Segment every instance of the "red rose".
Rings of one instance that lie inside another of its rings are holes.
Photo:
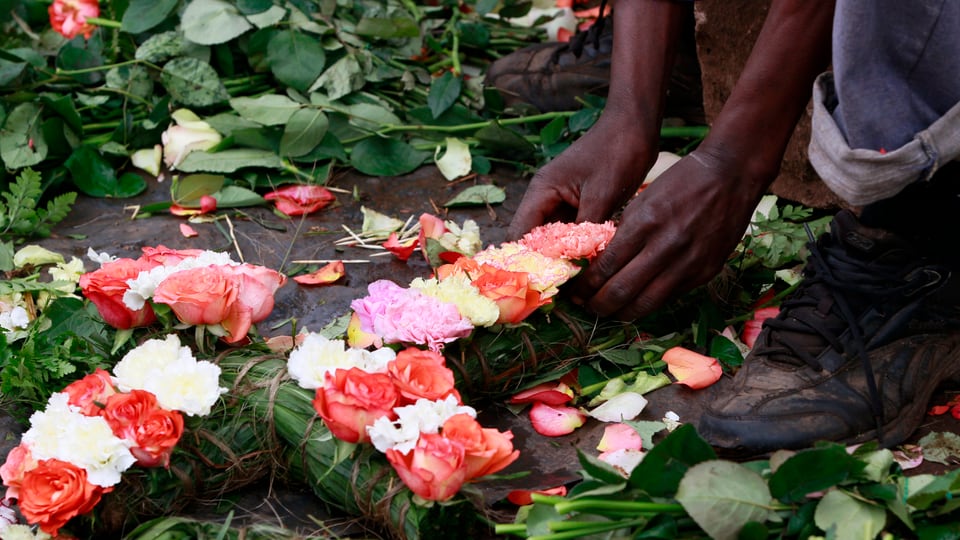
[[[99,2],[95,0],[54,0],[48,9],[50,23],[53,29],[68,39],[72,39],[78,35],[83,34],[86,39],[90,38],[96,26],[86,22],[87,18],[99,17]]]
[[[41,530],[55,537],[59,529],[75,516],[84,514],[92,510],[100,500],[103,493],[110,491],[90,483],[85,470],[67,462],[53,459],[39,461],[36,467],[25,474],[18,502],[21,512],[30,523],[38,524]]]
[[[157,265],[146,261],[127,259],[117,259],[117,260],[103,264],[100,269],[81,275],[79,282],[83,295],[95,305],[106,323],[115,328],[124,329],[147,326],[156,321],[156,317],[152,309],[148,304],[139,310],[133,311],[123,303],[123,295],[129,288],[126,281],[137,277],[141,271],[149,270]]]
[[[120,393],[113,396],[108,400],[103,415],[117,437],[130,441],[133,445],[130,451],[138,459],[137,463],[144,467],[169,466],[170,455],[183,434],[184,424],[181,412],[167,410],[160,407],[154,394],[147,391],[135,389],[128,393]]]
[[[328,373],[323,388],[318,388],[313,403],[314,408],[336,438],[352,443],[369,442],[369,437],[366,428],[374,423],[376,419],[385,416],[392,419],[396,418],[393,408],[398,404],[400,397],[391,378],[384,373],[368,373],[356,367],[348,370],[338,369],[332,374]]]
[[[88,375],[81,379],[70,384],[62,391],[69,396],[68,404],[79,407],[84,415],[91,416],[96,416],[100,415],[103,407],[109,397],[117,393],[110,374],[101,368],[97,368],[94,373]]]

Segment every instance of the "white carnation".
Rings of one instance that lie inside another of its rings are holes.
[[[26,329],[30,321],[28,312],[21,306],[15,306],[8,311],[0,312],[0,328],[11,332],[18,329]]]
[[[128,353],[114,366],[113,373],[117,380],[117,384],[122,391],[127,392],[133,389],[146,389],[147,381],[154,376],[154,371],[181,360],[194,360],[190,349],[181,345],[177,335],[171,333],[164,340],[156,339],[150,339]]]
[[[79,408],[68,405],[69,396],[63,392],[52,395],[45,410],[36,412],[31,417],[31,428],[22,436],[22,443],[30,447],[31,454],[37,459],[58,459],[85,469],[90,483],[103,487],[110,487],[120,482],[122,472],[135,463],[136,459],[130,452],[126,442],[115,436],[106,420],[98,416],[87,416],[79,412]]]
[[[289,354],[287,369],[290,375],[302,387],[308,389],[323,388],[326,374],[335,372],[336,369],[348,369],[356,367],[368,372],[384,372],[388,362],[396,358],[393,349],[386,348],[371,352],[364,349],[348,348],[343,340],[331,340],[318,333],[308,333],[304,338],[300,345]]]
[[[191,416],[209,414],[213,405],[227,389],[219,386],[220,367],[208,361],[197,361],[192,358],[181,358],[153,371],[144,388],[156,395],[159,405],[166,409],[177,410]]]
[[[384,452],[390,447],[405,454],[414,448],[421,433],[438,433],[444,422],[456,414],[468,414],[471,418],[476,418],[476,410],[468,406],[460,405],[456,397],[451,395],[442,400],[433,401],[425,399],[418,399],[415,404],[395,408],[398,418],[393,422],[382,416],[371,426],[367,430],[373,444],[379,451]]]

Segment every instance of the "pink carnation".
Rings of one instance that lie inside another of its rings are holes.
[[[574,260],[581,259],[591,260],[606,248],[616,231],[615,225],[610,221],[599,224],[587,222],[575,223],[550,223],[534,228],[519,240],[519,244],[549,257]]]
[[[415,289],[405,289],[385,279],[369,284],[367,297],[355,300],[350,304],[359,317],[362,331],[373,333],[383,338],[384,343],[407,343],[426,344],[431,350],[439,351],[443,344],[469,335],[473,331],[473,326],[468,319],[463,318],[454,304],[447,303],[426,295]]]

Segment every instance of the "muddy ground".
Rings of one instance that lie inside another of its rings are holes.
[[[264,206],[230,213],[230,222],[192,224],[200,235],[187,239],[178,230],[184,219],[162,213],[146,219],[131,219],[135,206],[168,200],[169,183],[151,182],[148,191],[136,199],[122,200],[80,198],[70,216],[56,228],[54,237],[37,243],[64,255],[84,258],[88,248],[118,256],[138,257],[142,247],[161,244],[177,249],[198,248],[231,252],[233,258],[287,272],[302,260],[370,260],[364,263],[348,263],[346,278],[331,286],[304,288],[291,280],[276,294],[276,306],[270,318],[259,325],[261,335],[290,335],[290,319],[296,319],[297,328],[316,330],[347,311],[350,301],[366,294],[367,283],[386,278],[402,284],[430,273],[427,265],[417,254],[404,264],[391,256],[372,256],[374,252],[358,248],[336,248],[335,241],[346,236],[343,225],[359,232],[362,224],[361,205],[401,219],[427,212],[443,215],[442,203],[464,188],[475,183],[493,183],[507,190],[506,202],[490,207],[452,209],[446,216],[458,222],[471,218],[479,223],[484,244],[500,243],[527,182],[512,170],[453,183],[447,182],[434,167],[425,167],[409,175],[396,178],[373,178],[347,173],[335,177],[331,185],[346,192],[337,194],[337,203],[306,218],[283,219]],[[481,486],[489,503],[499,500],[513,487],[546,488],[577,479],[576,447],[593,451],[603,428],[595,421],[567,437],[547,439],[534,433],[525,415],[515,416],[504,407],[492,406],[483,411],[484,421],[513,432],[522,457],[504,473],[528,470],[533,473],[522,479]],[[241,520],[269,522],[308,533],[326,530],[325,536],[377,537],[377,533],[346,517],[330,515],[312,494],[300,487],[260,484],[230,499],[195,508],[196,514],[216,519],[232,508]],[[703,395],[674,385],[653,393],[641,419],[659,420],[668,409],[678,413],[683,421],[695,422]],[[930,431],[960,432],[960,423],[948,415],[930,417],[911,441]],[[20,428],[0,415],[0,460],[17,441]],[[945,467],[928,462],[917,472],[941,472]],[[946,402],[948,394],[940,393],[934,402]],[[85,259],[89,271],[95,266]]]

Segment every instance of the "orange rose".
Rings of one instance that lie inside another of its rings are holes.
[[[238,281],[233,273],[224,270],[223,266],[207,266],[175,272],[162,281],[155,289],[153,301],[169,305],[180,322],[191,325],[213,325],[222,323],[232,316],[230,332],[232,341],[243,339],[251,325],[251,314],[248,309],[244,317],[234,313],[239,292]]]
[[[442,355],[433,351],[410,347],[398,353],[395,359],[388,363],[387,369],[402,397],[400,405],[405,405],[415,403],[417,399],[424,398],[432,401],[441,400],[454,393],[459,398],[454,386],[455,382],[453,372],[445,366],[445,361]]]
[[[110,396],[117,393],[110,374],[101,368],[97,368],[94,373],[87,375],[83,378],[70,384],[62,391],[69,395],[68,403],[80,408],[83,414],[89,416],[97,416],[101,414],[102,408]]]
[[[115,435],[132,443],[131,452],[137,459],[137,463],[144,467],[168,466],[170,455],[183,434],[184,424],[181,413],[164,409],[159,406],[155,395],[147,391],[135,389],[128,393],[118,393],[109,399],[102,414],[111,427]]]
[[[391,378],[384,373],[368,373],[356,367],[348,370],[338,369],[332,374],[328,373],[323,388],[318,389],[313,404],[314,408],[330,430],[338,438],[350,443],[368,442],[370,438],[365,429],[383,415],[395,420],[396,415],[392,408],[398,405],[400,396]]]
[[[55,537],[59,529],[75,516],[84,514],[92,510],[100,500],[102,495],[108,491],[87,481],[87,474],[85,470],[67,462],[53,459],[39,461],[36,467],[27,473],[24,477],[18,503],[22,514],[30,523],[39,525],[40,529]]]
[[[134,312],[123,303],[123,295],[129,288],[126,281],[137,277],[141,271],[145,271],[157,266],[149,262],[129,259],[117,259],[117,260],[103,264],[100,269],[81,275],[79,282],[83,295],[93,303],[106,323],[117,329],[126,329],[147,326],[156,321],[156,317],[151,307],[147,305]]]
[[[19,493],[24,476],[29,471],[36,467],[38,461],[34,459],[28,446],[21,444],[10,450],[7,455],[5,463],[0,467],[0,478],[7,488],[5,497],[12,499],[19,498]]]
[[[458,442],[450,440],[439,434],[422,434],[413,450],[405,454],[391,448],[386,451],[387,458],[401,479],[414,493],[427,500],[444,501],[454,497],[466,479],[465,452],[463,446]]]
[[[532,286],[527,273],[502,270],[487,264],[478,265],[478,273],[472,275],[472,284],[477,287],[482,295],[494,301],[500,310],[499,323],[517,323],[523,320],[539,307],[550,302],[550,298],[543,298],[542,294]]]
[[[456,414],[449,418],[442,427],[442,433],[445,438],[459,442],[465,450],[466,481],[498,472],[514,461],[519,457],[519,450],[515,450],[511,441],[513,437],[512,432],[508,431],[502,433],[495,429],[482,427],[474,418],[466,414]]]

